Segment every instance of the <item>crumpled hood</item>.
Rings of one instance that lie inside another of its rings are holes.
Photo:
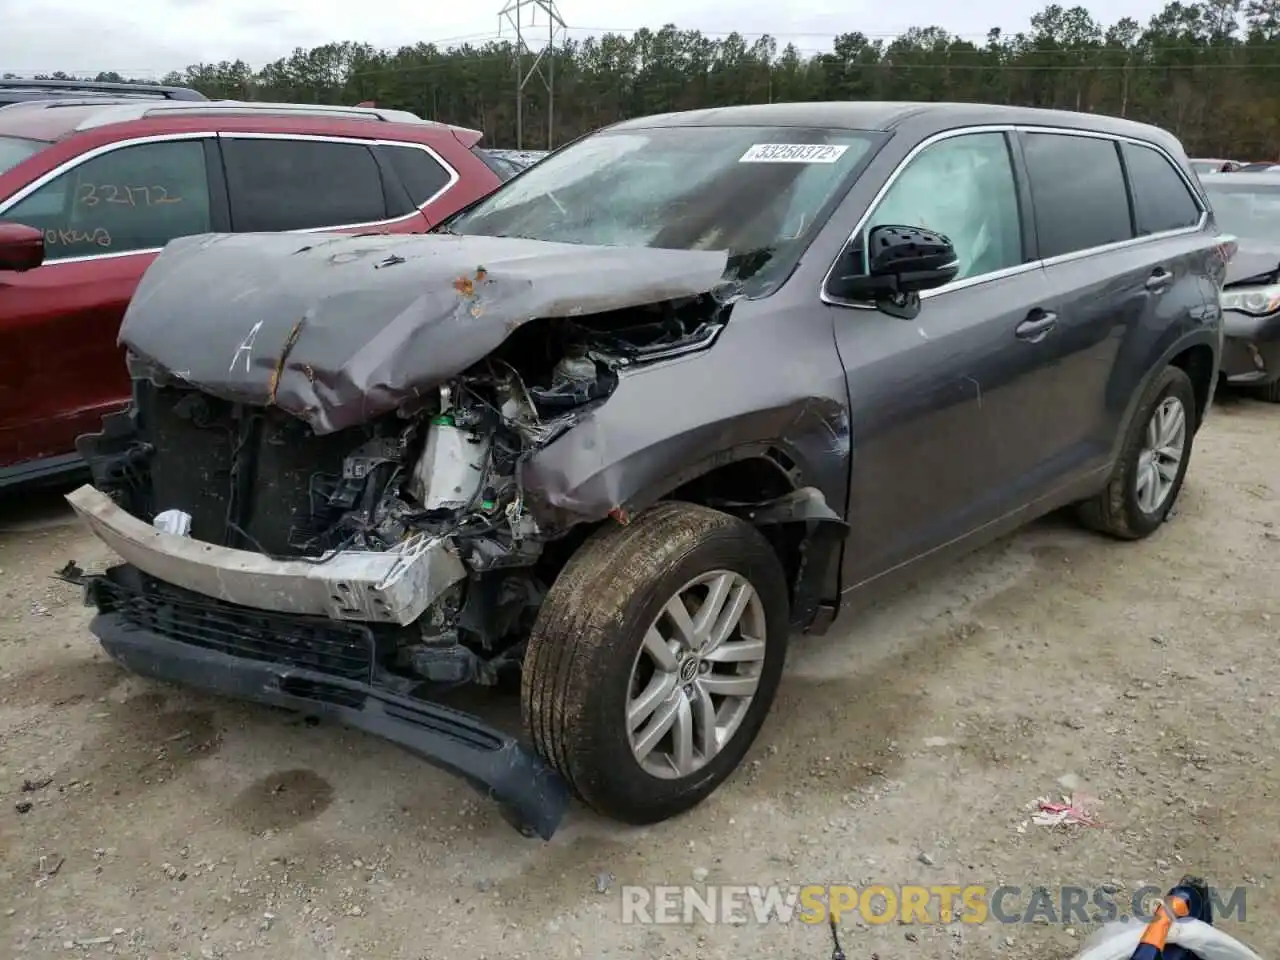
[[[1280,271],[1280,245],[1271,245],[1241,240],[1235,254],[1227,265],[1226,282],[1228,286],[1246,280]]]
[[[708,293],[719,283],[728,262],[725,252],[587,246],[511,238],[447,235],[213,234],[171,241],[145,274],[124,316],[118,340],[146,367],[157,367],[219,398],[254,405],[274,405],[306,421],[317,433],[325,434],[371,420],[430,392],[445,380],[484,358],[522,324],[534,319],[583,315]]]

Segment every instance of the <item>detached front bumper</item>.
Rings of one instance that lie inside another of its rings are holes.
[[[561,776],[515,739],[460,711],[394,691],[378,683],[377,633],[370,626],[256,611],[205,598],[150,580],[137,569],[126,565],[111,568],[103,574],[73,577],[85,588],[87,604],[99,610],[89,627],[111,657],[131,672],[237,699],[270,705],[330,719],[395,743],[429,763],[462,778],[499,805],[505,819],[527,836],[552,837],[567,809],[570,795]]]
[[[323,560],[277,560],[255,552],[238,550],[164,532],[129,514],[104,493],[87,484],[67,495],[66,500],[94,533],[128,563],[149,574],[176,586],[231,603],[274,612],[325,616],[335,620],[408,625],[417,619],[449,586],[465,577],[466,571],[447,539],[418,536],[387,552],[345,550]]]

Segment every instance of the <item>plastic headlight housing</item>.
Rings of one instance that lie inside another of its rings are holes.
[[[1269,285],[1224,290],[1221,295],[1221,305],[1224,310],[1230,310],[1254,316],[1265,316],[1280,310],[1280,285]]]

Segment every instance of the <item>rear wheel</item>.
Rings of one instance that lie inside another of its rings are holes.
[[[630,525],[602,528],[575,553],[544,600],[525,656],[522,696],[525,727],[539,753],[558,769],[581,799],[604,816],[635,824],[658,822],[693,808],[722,783],[741,762],[767,715],[781,677],[790,625],[785,575],[773,548],[755,528],[729,515],[691,504],[663,503],[637,517]]]
[[[1136,540],[1150,535],[1164,523],[1180,492],[1188,465],[1196,427],[1197,410],[1194,387],[1184,370],[1172,366],[1165,369],[1149,388],[1132,422],[1111,478],[1103,492],[1079,505],[1079,515],[1085,526],[1121,539]]]

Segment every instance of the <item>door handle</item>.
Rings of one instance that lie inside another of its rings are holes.
[[[1163,268],[1157,268],[1145,282],[1145,286],[1147,290],[1155,292],[1163,291],[1173,280],[1173,274]]]
[[[1016,327],[1015,334],[1019,339],[1033,343],[1040,342],[1057,324],[1057,317],[1056,313],[1045,311],[1038,308],[1029,313],[1026,319]]]

